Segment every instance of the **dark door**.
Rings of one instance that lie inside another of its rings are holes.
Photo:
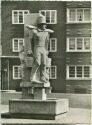
[[[1,89],[4,90],[8,90],[9,89],[8,84],[8,60],[2,60],[1,65]]]

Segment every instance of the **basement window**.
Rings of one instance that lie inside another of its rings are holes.
[[[85,88],[75,88],[74,91],[76,93],[83,94],[87,93],[87,89]]]

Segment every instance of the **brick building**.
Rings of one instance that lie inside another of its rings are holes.
[[[53,58],[52,59],[52,64],[50,72],[50,80],[53,92],[62,92],[83,93],[90,93],[91,91],[92,68],[91,67],[91,52],[92,48],[91,37],[91,2],[78,2],[46,1],[20,1],[14,0],[16,1],[11,1],[7,0],[9,1],[2,1],[1,6],[1,20],[2,25],[1,38],[2,52],[1,63],[2,67],[1,72],[1,86],[2,90],[20,90],[20,81],[21,83],[19,68],[20,64],[19,55],[19,44],[20,42],[24,44],[24,15],[30,13],[41,13],[46,16],[46,20],[48,24],[48,28],[52,29],[54,30],[54,34],[50,36],[50,52],[49,57]]]

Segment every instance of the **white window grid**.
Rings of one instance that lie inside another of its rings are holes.
[[[57,38],[50,38],[50,52],[57,52]],[[53,47],[53,46],[55,46]],[[53,49],[54,48],[54,49]]]
[[[66,52],[91,52],[92,50],[92,45],[91,38],[89,37],[70,37],[68,39],[67,37],[66,46]],[[69,46],[70,40],[72,38],[74,39],[75,47],[76,48],[72,50],[68,48],[70,47]],[[78,50],[80,49],[77,49],[77,40],[78,38],[82,39],[82,49]],[[85,47],[84,43],[85,39],[89,39],[90,48],[89,49],[85,49]]]
[[[12,24],[24,24],[24,17],[25,13],[28,14],[29,14],[29,10],[12,10]],[[23,16],[23,22],[20,23],[19,20],[19,12],[22,12]],[[14,17],[14,12],[17,12],[17,19],[18,19],[16,23]]]
[[[77,9],[73,8],[67,8],[67,23],[84,23],[82,22],[87,23],[91,22],[91,9],[89,8],[75,8]],[[90,12],[90,20],[86,21],[84,18],[84,12],[85,10],[89,10]],[[78,21],[77,18],[78,10],[83,10],[83,17],[82,21]],[[70,21],[70,11],[71,9],[75,10],[75,21]]]
[[[24,44],[24,38],[13,38],[12,40],[12,44],[13,52],[19,52],[20,50],[20,42],[23,42],[23,46]],[[19,49],[15,49],[15,40],[19,41],[18,42],[18,46],[17,44],[18,48]]]
[[[72,65],[67,65],[66,68],[66,79],[69,80],[88,80],[92,79],[92,66],[88,65],[76,65],[78,66]],[[75,68],[75,72],[74,77],[69,77],[69,67],[74,67]],[[82,77],[77,77],[78,73],[77,75],[77,67],[82,67]],[[89,67],[89,77],[85,77],[84,74],[85,76],[84,67]]]
[[[41,12],[44,12],[45,14],[44,16],[46,17],[46,13],[46,12],[50,12],[50,22],[46,24],[57,24],[57,10],[40,10],[39,13],[42,14]],[[54,12],[55,13],[54,22],[51,21],[51,13]]]
[[[13,79],[21,79],[21,75],[20,70],[21,66],[16,65],[14,66],[13,67]],[[17,68],[17,78],[15,75],[16,73],[15,68]]]
[[[57,66],[51,66],[50,69],[50,79],[57,79]],[[54,68],[54,72],[53,73],[51,69],[52,68]],[[52,73],[54,74],[54,78],[52,74]]]

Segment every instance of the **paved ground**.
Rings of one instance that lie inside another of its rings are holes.
[[[31,124],[44,125],[44,123],[49,125],[50,124],[62,124],[60,123],[64,124],[62,123],[66,124],[69,123],[67,124],[76,123],[80,123],[87,124],[91,125],[92,121],[91,123],[91,113],[90,109],[78,108],[70,108],[69,112],[66,114],[66,116],[61,117],[60,120],[41,120],[27,119],[3,119],[5,118],[1,119],[2,124],[3,123],[8,123],[8,125],[12,124],[10,123],[14,124],[23,125],[21,124],[25,125],[24,124],[26,125]],[[8,105],[2,105],[1,107],[1,111],[2,113],[7,112],[8,112]]]

